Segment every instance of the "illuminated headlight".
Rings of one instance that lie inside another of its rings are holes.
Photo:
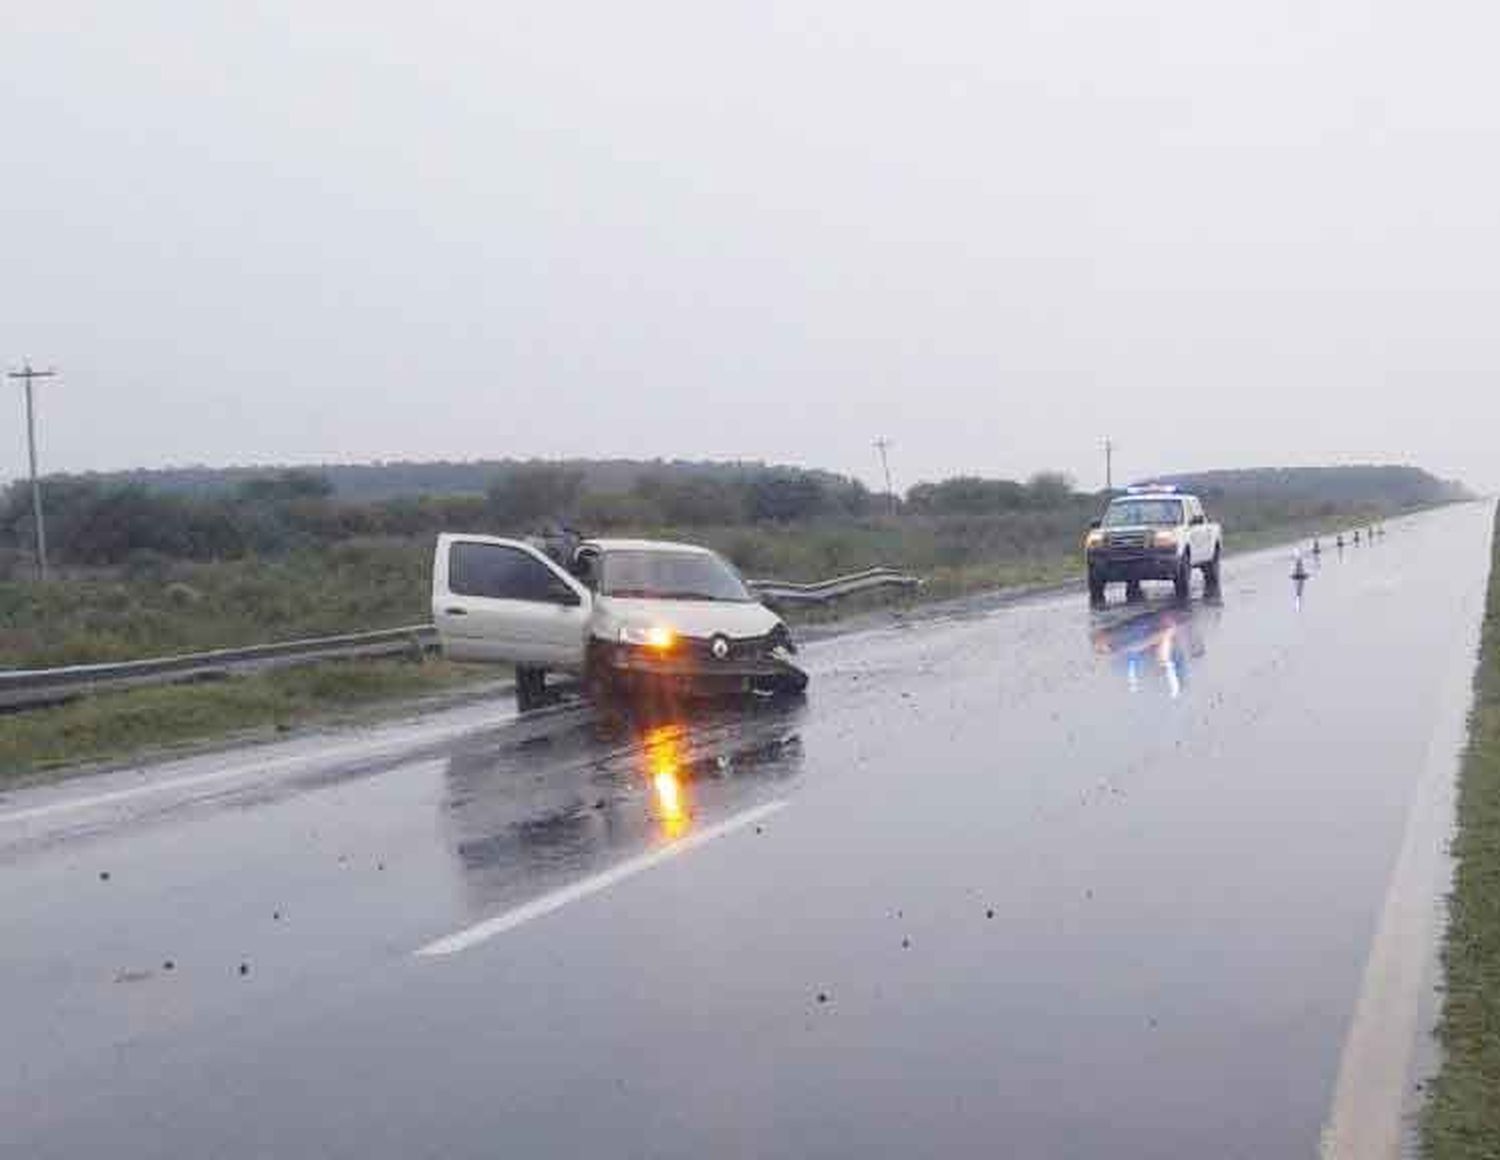
[[[1174,529],[1158,529],[1153,534],[1152,541],[1154,546],[1160,548],[1175,548],[1179,543],[1178,532]]]
[[[674,647],[677,639],[675,631],[669,627],[660,625],[647,626],[625,625],[620,628],[618,636],[619,643],[648,648],[658,651],[667,651]]]
[[[1087,533],[1084,543],[1085,549],[1091,549],[1099,547],[1104,543],[1105,535],[1101,530],[1092,530]]]

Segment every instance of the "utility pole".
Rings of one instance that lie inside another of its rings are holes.
[[[885,483],[885,488],[888,499],[889,510],[894,516],[896,508],[896,497],[892,485],[891,477],[888,460],[888,450],[892,444],[890,439],[883,437],[875,439],[873,446],[879,451]]]
[[[23,381],[28,437],[28,448],[38,572],[40,580],[45,581],[48,577],[45,534],[40,486],[38,479],[33,393],[33,380],[53,377],[57,372],[52,369],[35,371],[27,360],[21,370],[7,372],[7,378]]]
[[[1111,438],[1105,437],[1103,441],[1103,447],[1105,455],[1106,467],[1106,491],[1110,493],[1113,489],[1112,484],[1112,463],[1113,443]]]

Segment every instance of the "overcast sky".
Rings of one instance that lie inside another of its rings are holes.
[[[872,439],[888,434],[898,486],[960,472],[1010,476],[1061,467],[1089,487],[1102,483],[1101,437],[1115,437],[1121,475],[1228,465],[1408,461],[1491,488],[1500,484],[1500,68],[1500,10],[1490,3],[1167,0],[950,3],[669,0],[515,3],[12,3],[1,13],[0,359],[58,365],[61,378],[39,388],[43,469],[409,458],[604,456],[768,459],[878,476]],[[0,408],[0,477],[25,470],[19,389]]]

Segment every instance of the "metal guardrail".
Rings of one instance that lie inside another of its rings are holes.
[[[437,646],[436,630],[430,623],[371,632],[324,637],[126,662],[69,666],[49,669],[0,671],[0,710],[59,702],[89,692],[225,676],[231,673],[283,667],[328,659],[387,656],[426,652]]]
[[[890,588],[910,589],[919,586],[921,582],[917,577],[886,567],[877,567],[859,573],[806,584],[767,579],[749,581],[751,587],[769,604],[821,603],[864,592]]]
[[[371,632],[339,635],[125,662],[81,665],[45,669],[0,671],[0,711],[57,703],[91,692],[221,677],[237,673],[303,664],[321,660],[421,654],[438,647],[435,625],[428,623]],[[912,588],[920,584],[918,578],[882,567],[851,575],[808,584],[766,579],[750,582],[756,593],[770,605],[821,604],[860,592],[889,588]]]

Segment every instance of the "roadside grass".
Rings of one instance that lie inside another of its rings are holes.
[[[1498,512],[1469,739],[1461,768],[1457,807],[1457,832],[1453,843],[1454,881],[1448,904],[1448,924],[1443,953],[1443,1004],[1437,1031],[1442,1057],[1438,1073],[1429,1085],[1420,1124],[1422,1153],[1431,1160],[1474,1160],[1500,1158],[1500,516]]]
[[[231,737],[273,736],[302,724],[341,719],[392,701],[455,690],[496,680],[507,674],[491,666],[462,665],[440,659],[410,660],[367,659],[325,662],[217,680],[100,693],[63,704],[0,716],[0,786],[70,771],[91,762],[116,761],[145,754],[157,757],[178,748]]]
[[[281,556],[206,563],[150,558],[116,569],[69,572],[50,582],[12,581],[0,583],[0,667],[27,668],[116,661],[408,625],[429,620],[430,542],[413,540],[361,540]]]

